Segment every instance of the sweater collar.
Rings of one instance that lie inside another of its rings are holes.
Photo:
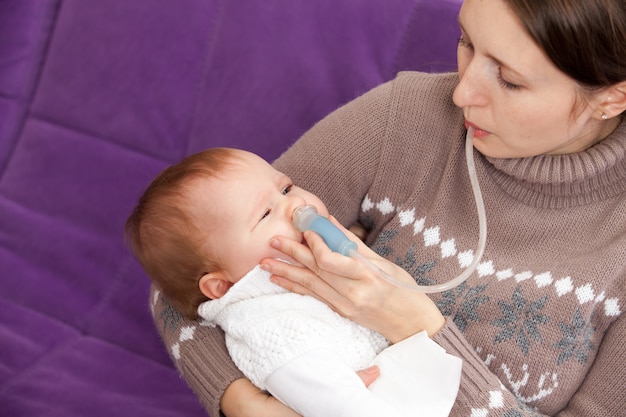
[[[513,159],[502,159],[485,157],[494,172],[495,181],[511,195],[528,203],[539,207],[552,208],[570,207],[590,203],[615,196],[626,191],[626,122],[622,122],[612,134],[601,142],[582,152],[564,155],[542,155],[534,157]]]

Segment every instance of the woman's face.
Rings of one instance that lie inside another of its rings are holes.
[[[461,31],[458,50],[458,62],[460,82],[453,95],[454,103],[463,109],[466,125],[475,127],[474,146],[484,155],[500,158],[515,158],[547,154],[564,154],[582,151],[600,140],[610,133],[607,122],[600,120],[601,111],[597,106],[602,100],[603,93],[599,92],[583,101],[579,85],[559,70],[554,65],[527,33],[519,20],[503,0],[465,0],[459,15]],[[583,107],[576,108],[577,98]]]

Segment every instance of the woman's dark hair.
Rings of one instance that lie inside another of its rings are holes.
[[[626,79],[626,0],[505,0],[521,21],[530,35],[559,69],[573,79],[579,82],[586,90],[591,91],[613,85]]]

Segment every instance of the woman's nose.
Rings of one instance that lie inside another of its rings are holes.
[[[486,105],[487,99],[484,84],[476,65],[475,66],[473,61],[462,73],[459,73],[460,78],[459,83],[455,89],[453,95],[453,101],[455,105],[461,108],[468,107],[478,107]]]

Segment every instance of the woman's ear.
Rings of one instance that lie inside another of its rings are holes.
[[[208,273],[202,276],[199,281],[199,288],[203,295],[204,295],[210,299],[217,299],[223,296],[230,288],[234,284],[229,281],[226,278],[221,272],[214,272],[212,273]]]
[[[614,85],[606,91],[607,95],[605,99],[600,106],[602,113],[607,115],[609,119],[610,118],[620,115],[626,111],[626,81]]]

